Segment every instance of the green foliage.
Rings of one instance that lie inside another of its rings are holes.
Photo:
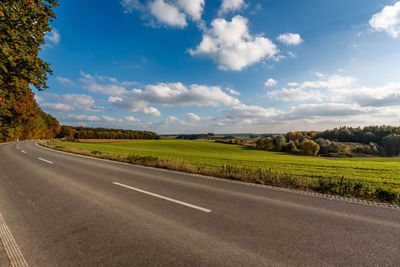
[[[52,31],[49,22],[56,17],[52,8],[57,7],[57,0],[51,0],[43,1],[41,0],[2,0],[0,4],[0,79],[6,86],[14,84],[16,79],[23,80],[33,85],[40,90],[47,88],[46,80],[47,74],[51,72],[49,64],[43,61],[38,55],[41,45],[44,44],[44,39],[46,32]]]
[[[274,149],[274,143],[272,138],[270,137],[265,137],[267,138],[262,138],[258,139],[256,143],[256,147],[261,150],[265,150],[268,151]]]
[[[43,61],[38,55],[41,45],[44,44],[44,37],[46,33],[51,30],[49,23],[55,16],[53,10],[57,5],[57,0],[2,0],[0,3],[0,141],[10,141],[18,139],[28,139],[46,137],[54,137],[59,126],[57,121],[52,117],[42,112],[38,106],[29,85],[35,86],[38,90],[42,90],[48,87],[46,83],[47,77],[47,73],[52,73],[49,64]]]
[[[277,136],[276,135],[273,139],[273,141],[275,148],[276,151],[283,151],[281,150],[285,147],[286,143],[285,137],[281,135]]]
[[[400,153],[400,135],[397,135],[393,134],[384,138],[382,142],[386,152],[388,156],[398,156]]]
[[[179,169],[184,165],[186,169],[201,170],[205,174],[258,183],[285,186],[293,188],[303,188],[328,193],[372,199],[388,199],[392,197],[399,198],[400,190],[400,159],[392,158],[329,159],[288,154],[250,149],[246,147],[237,145],[230,145],[208,141],[166,140],[151,140],[147,141],[138,141],[114,143],[94,143],[52,142],[53,145],[59,146],[70,149],[89,151],[101,151],[101,157],[108,153],[138,164],[149,164],[149,166],[160,166],[171,169]]]
[[[161,139],[156,133],[147,131],[137,131],[120,129],[98,128],[81,127],[61,126],[61,130],[57,136],[57,138],[76,139]]]
[[[274,173],[285,173],[306,182],[318,183],[319,178],[325,181],[332,179],[337,180],[344,176],[346,180],[361,183],[372,188],[380,188],[400,193],[400,159],[396,158],[341,158],[331,159],[287,154],[253,149],[238,145],[230,145],[208,141],[168,140],[150,140],[148,141],[134,141],[115,143],[88,143],[56,142],[52,144],[59,146],[90,151],[100,151],[104,153],[111,153],[125,157],[134,154],[141,157],[150,156],[189,164],[197,168],[219,169],[223,165],[229,165],[239,168],[247,168],[255,171],[259,169],[270,169]]]
[[[311,140],[305,139],[302,144],[302,151],[305,155],[312,156],[316,156],[318,153],[320,149],[320,146],[315,142]]]

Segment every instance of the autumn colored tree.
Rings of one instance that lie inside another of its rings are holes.
[[[320,146],[315,142],[311,140],[305,139],[302,145],[302,151],[305,155],[312,156],[316,156],[318,153],[320,149]]]
[[[52,73],[49,64],[41,59],[38,54],[44,41],[45,33],[51,31],[50,22],[56,17],[53,10],[57,5],[57,0],[2,0],[0,3],[0,141],[9,141],[17,139],[25,139],[38,138],[44,135],[49,136],[54,134],[53,130],[45,131],[49,128],[44,127],[49,120],[47,116],[42,113],[35,100],[29,85],[34,85],[39,91],[48,88],[46,82],[47,78],[47,74]],[[58,124],[55,128],[59,128]]]

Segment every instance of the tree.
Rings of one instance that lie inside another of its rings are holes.
[[[282,151],[282,150],[285,146],[286,142],[285,137],[282,135],[278,135],[280,136],[276,136],[273,138],[273,142],[276,150],[278,151]]]
[[[2,0],[0,3],[0,137],[2,141],[8,141],[17,139],[36,138],[40,137],[45,130],[39,128],[43,125],[43,117],[40,109],[36,103],[29,85],[34,85],[39,91],[48,88],[46,82],[48,73],[52,73],[49,64],[41,59],[38,55],[46,33],[52,30],[49,23],[56,17],[53,10],[57,5],[57,0]]]
[[[400,135],[389,135],[383,139],[383,145],[386,153],[390,156],[398,156],[400,153]]]
[[[320,148],[318,144],[311,140],[309,140],[305,139],[302,145],[302,150],[305,155],[312,156],[316,156],[318,153]]]

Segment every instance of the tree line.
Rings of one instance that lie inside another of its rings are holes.
[[[78,139],[156,139],[154,140],[161,139],[159,135],[153,132],[147,131],[127,130],[121,129],[99,128],[81,127],[61,126],[61,130],[57,136],[57,138]]]
[[[257,140],[256,147],[263,150],[283,151],[288,152],[314,156],[318,155],[331,156],[354,156],[364,154],[378,156],[396,156],[400,155],[400,127],[388,126],[368,126],[363,128],[359,127],[355,128],[351,127],[342,127],[324,131],[323,132],[309,131],[290,132],[285,135],[276,135],[268,137],[263,137]]]
[[[35,87],[40,91],[49,87],[46,85],[47,75],[52,73],[49,64],[41,59],[38,55],[42,45],[44,44],[44,37],[46,33],[52,31],[49,22],[53,20],[55,16],[53,9],[57,6],[57,0],[2,0],[0,3],[0,142],[4,142],[17,140],[43,138],[51,138],[57,135],[60,130],[60,126],[57,120],[50,115],[43,112],[35,101],[33,92],[30,87],[31,85]]]

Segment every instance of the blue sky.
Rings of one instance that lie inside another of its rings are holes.
[[[343,0],[331,1],[309,0],[253,0],[107,0],[89,1],[64,0],[56,10],[57,18],[53,23],[53,31],[46,36],[46,43],[42,48],[41,57],[52,64],[54,75],[49,77],[50,88],[43,92],[36,92],[36,99],[42,108],[54,116],[63,124],[151,130],[163,134],[174,133],[283,132],[297,130],[321,130],[344,125],[357,126],[382,124],[399,125],[400,109],[400,13],[400,1],[378,0]]]

